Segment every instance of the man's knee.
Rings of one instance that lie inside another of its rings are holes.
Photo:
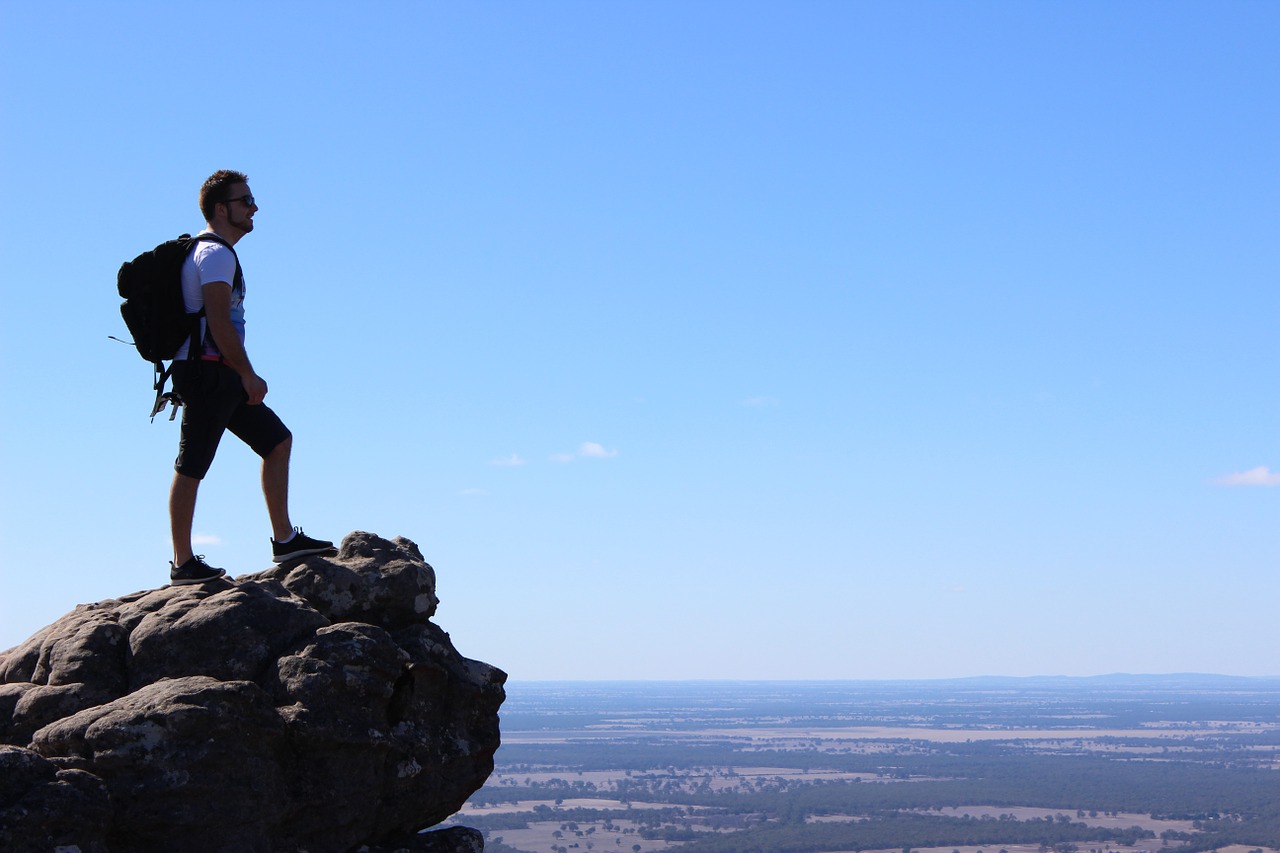
[[[289,434],[273,447],[271,451],[268,453],[266,458],[275,460],[288,459],[291,453],[292,441],[292,435]]]

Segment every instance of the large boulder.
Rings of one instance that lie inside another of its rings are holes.
[[[153,850],[338,853],[356,850],[479,851],[480,834],[461,828],[418,834],[456,812],[490,775],[499,741],[498,709],[504,698],[504,672],[458,654],[446,633],[429,620],[436,612],[435,573],[412,542],[356,532],[345,538],[336,557],[315,556],[236,579],[147,591],[79,607],[0,657],[0,745],[0,801],[0,849],[7,851],[74,849],[89,853],[149,853]]]

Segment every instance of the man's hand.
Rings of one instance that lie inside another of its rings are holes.
[[[247,403],[250,405],[258,405],[262,403],[268,390],[267,382],[255,373],[250,373],[247,375],[242,375],[241,378],[247,397]]]

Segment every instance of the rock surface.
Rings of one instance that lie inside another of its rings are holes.
[[[345,538],[336,557],[315,556],[230,581],[146,591],[78,608],[0,657],[0,745],[0,795],[0,851],[78,850],[82,853],[150,853],[154,851],[300,853],[482,850],[480,834],[461,827],[418,835],[455,812],[490,774],[499,740],[498,709],[504,698],[504,672],[458,654],[446,633],[430,621],[436,610],[435,574],[412,542],[356,532]]]

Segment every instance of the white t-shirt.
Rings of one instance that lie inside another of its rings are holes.
[[[183,294],[186,310],[190,313],[196,313],[204,307],[203,285],[214,282],[226,282],[233,285],[230,315],[242,344],[245,339],[245,326],[243,302],[244,296],[243,277],[239,288],[234,286],[237,261],[234,253],[224,245],[213,240],[199,241],[184,263],[181,276]],[[204,355],[214,357],[220,355],[211,337],[206,338],[205,319],[201,318],[201,338],[206,341]],[[184,342],[175,355],[174,360],[184,360],[188,354],[188,342]]]

